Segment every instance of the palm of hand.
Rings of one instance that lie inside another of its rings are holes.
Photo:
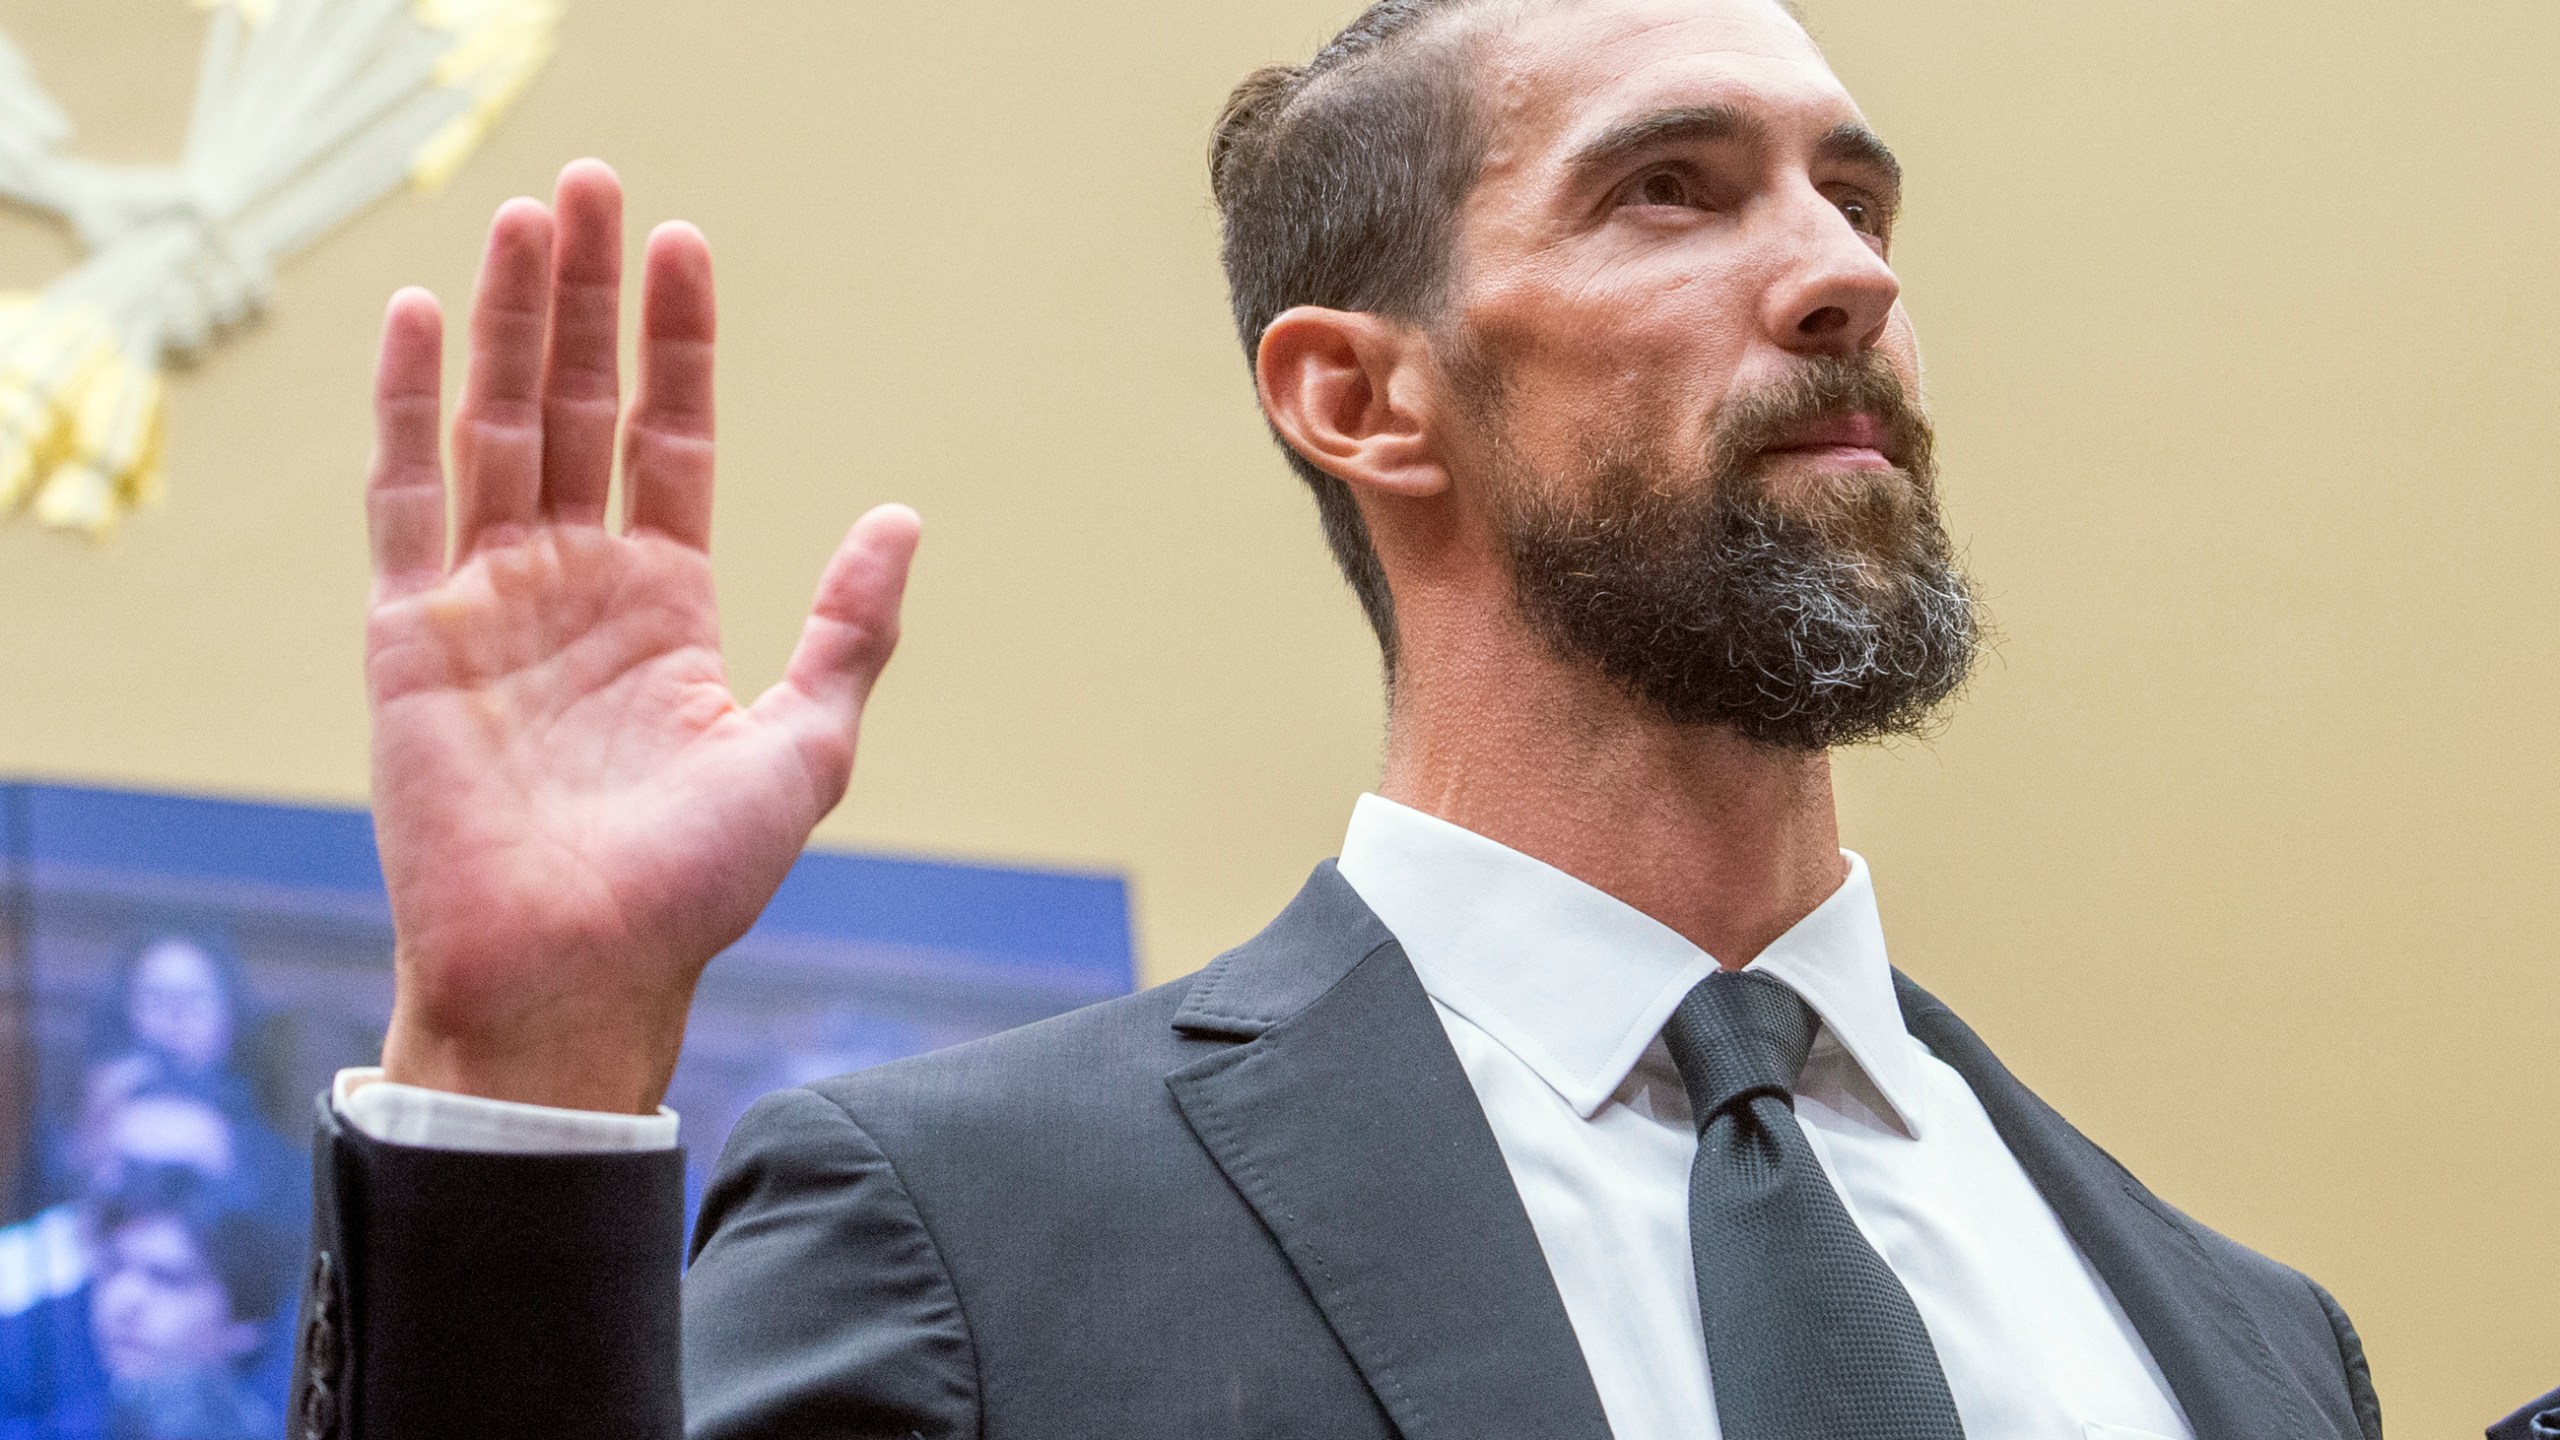
[[[531,977],[557,1005],[615,972],[699,963],[743,933],[843,784],[845,762],[813,775],[787,734],[734,703],[722,674],[707,564],[699,553],[654,537],[622,538],[594,530],[538,538],[481,554],[434,590],[384,604],[369,623],[369,661],[386,872],[397,914],[418,920],[401,937],[452,966],[464,1006],[489,990],[492,974],[533,955],[545,957],[545,972]],[[496,997],[514,1007],[532,998],[521,980]]]
[[[398,938],[398,996],[384,1059],[388,1077],[451,1090],[584,1108],[648,1109],[665,1088],[701,966],[748,928],[848,780],[861,705],[895,641],[897,604],[916,534],[911,513],[888,506],[863,517],[831,563],[786,678],[748,708],[732,698],[722,667],[708,553],[711,312],[707,255],[691,231],[672,227],[652,238],[640,395],[623,421],[613,371],[620,195],[608,171],[582,163],[563,176],[556,255],[548,213],[525,201],[500,211],[474,314],[472,377],[456,427],[458,537],[447,563],[442,464],[435,440],[439,328],[431,298],[407,291],[392,304],[377,400],[383,430],[368,494],[378,577],[366,635],[378,834]],[[627,524],[617,535],[602,523],[616,426],[621,424]]]

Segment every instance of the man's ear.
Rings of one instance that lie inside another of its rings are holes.
[[[1425,340],[1410,328],[1374,314],[1299,306],[1283,313],[1265,329],[1256,356],[1257,384],[1263,411],[1287,445],[1318,468],[1354,486],[1412,498],[1441,493],[1450,483],[1433,440]]]

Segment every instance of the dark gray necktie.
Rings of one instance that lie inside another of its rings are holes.
[[[1726,1440],[1961,1440],[1963,1429],[1931,1340],[1905,1288],[1851,1220],[1812,1151],[1792,1109],[1793,1087],[1811,1049],[1817,1018],[1790,987],[1756,973],[1717,971],[1691,990],[1663,1032],[1692,1104],[1700,1141],[1691,1176],[1691,1241],[1715,1402]]]

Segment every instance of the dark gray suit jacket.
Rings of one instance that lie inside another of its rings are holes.
[[[2560,1440],[2560,1391],[2553,1391],[2526,1406],[2487,1430],[2487,1440]]]
[[[738,1440],[789,1436],[1137,1440],[1606,1440],[1606,1420],[1531,1226],[1468,1081],[1400,947],[1328,863],[1269,929],[1191,978],[1010,1034],[768,1097],[737,1127],[704,1203],[676,1324],[680,1173],[671,1156],[515,1157],[446,1154],[379,1144],[322,1119],[321,1208],[298,1394],[296,1440],[485,1437]],[[1963,1077],[2146,1341],[2202,1440],[2379,1440],[2379,1415],[2356,1334],[2324,1290],[2172,1210],[2020,1084],[1953,1013],[1904,980],[1899,993],[1910,1029]]]

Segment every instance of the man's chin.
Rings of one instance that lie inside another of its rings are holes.
[[[1909,471],[1888,466],[1824,466],[1791,462],[1766,469],[1757,478],[1755,500],[1788,527],[1817,536],[1819,550],[1865,565],[1892,565],[1899,558],[1925,550],[1937,527],[1924,487]]]

